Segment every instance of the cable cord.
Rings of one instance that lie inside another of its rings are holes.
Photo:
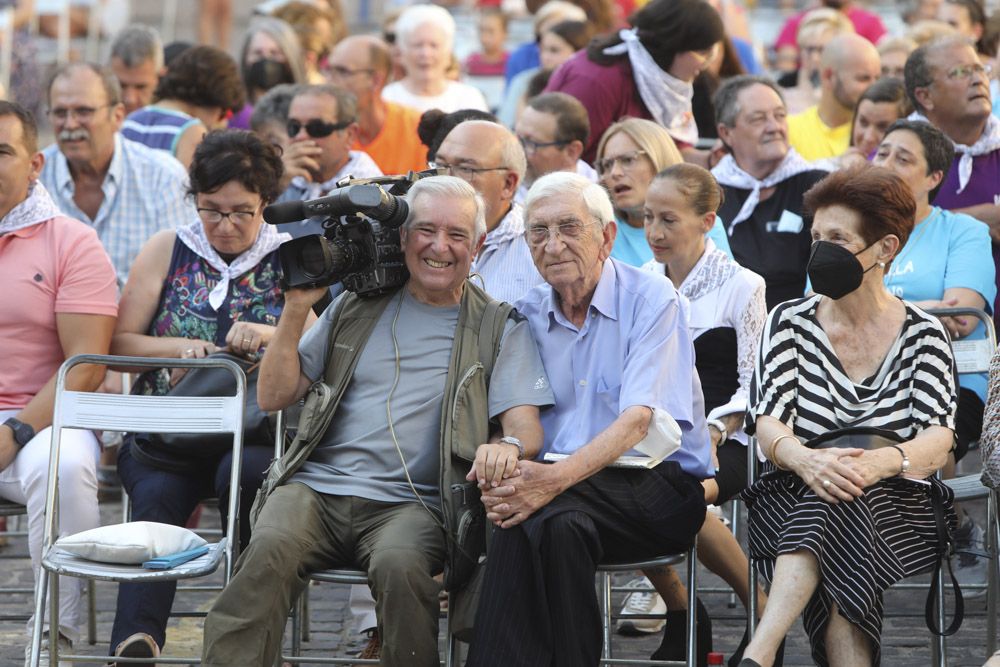
[[[394,350],[394,361],[395,371],[393,383],[386,401],[386,414],[390,434],[400,460],[408,484],[417,500],[439,526],[444,530],[447,536],[448,531],[444,523],[439,517],[425,502],[417,490],[412,480],[405,457],[398,442],[394,429],[391,405],[391,401],[400,379],[400,355],[396,331],[397,324],[406,290],[405,286],[400,291],[400,295],[393,318],[391,326],[391,334]]]

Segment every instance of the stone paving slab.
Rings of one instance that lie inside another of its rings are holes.
[[[923,613],[926,590],[913,591],[890,591],[886,598],[887,617],[884,630],[883,663],[886,667],[913,667],[930,664],[930,634],[925,627]],[[353,655],[364,646],[365,638],[354,633],[347,602],[347,587],[321,583],[310,588],[312,640],[304,644],[308,655]],[[966,600],[966,619],[958,635],[948,642],[951,667],[980,667],[986,659],[985,597]],[[704,594],[703,599],[713,619],[714,648],[728,657],[740,641],[745,625],[742,607],[728,608],[729,594]],[[25,538],[12,538],[0,551],[0,587],[31,587],[31,574],[27,559],[11,557],[25,552]],[[100,655],[106,653],[114,611],[116,588],[113,583],[96,582],[98,641],[97,646],[78,645],[76,649]],[[200,653],[203,620],[199,618],[172,619],[168,632],[167,649],[174,655],[188,656]],[[21,666],[26,638],[24,621],[0,621],[0,667]],[[646,658],[659,646],[660,634],[641,638],[614,637],[615,657]],[[798,622],[788,638],[785,664],[791,667],[811,665],[806,638]],[[31,614],[31,594],[0,594],[0,616]],[[178,593],[175,609],[207,611],[215,594],[191,591]],[[106,502],[102,507],[102,519],[109,524],[120,520],[120,504]],[[722,587],[721,580],[700,567],[698,584],[703,587]],[[217,527],[218,519],[213,510],[203,513],[203,527]],[[624,583],[631,575],[618,575],[616,585]],[[200,582],[221,582],[221,574]],[[290,641],[290,624],[286,631],[286,646]],[[615,604],[620,606],[621,594],[615,594]]]

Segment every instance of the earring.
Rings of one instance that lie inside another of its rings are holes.
[[[879,263],[878,261],[878,266],[883,269],[885,268],[886,264],[885,262],[880,261]]]

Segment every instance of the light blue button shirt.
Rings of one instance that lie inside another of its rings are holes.
[[[687,324],[687,306],[666,277],[653,274],[612,259],[607,259],[591,302],[586,322],[578,329],[560,310],[555,292],[547,284],[536,287],[516,304],[518,311],[529,321],[555,396],[555,407],[541,413],[544,436],[543,453],[571,454],[591,441],[632,405],[666,410],[682,428],[682,448],[668,459],[678,462],[685,471],[699,478],[712,477],[709,440],[700,383],[694,364],[694,348]]]
[[[95,229],[116,270],[120,284],[126,282],[131,264],[146,241],[157,231],[183,226],[199,220],[193,201],[186,194],[188,182],[187,174],[180,162],[166,153],[129,140],[116,133],[114,153],[102,186],[104,197],[96,217],[92,219],[79,209],[74,201],[75,185],[66,159],[56,143],[43,150],[45,162],[40,179],[61,211],[70,217],[84,221]]]

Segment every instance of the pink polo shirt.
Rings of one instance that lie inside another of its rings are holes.
[[[114,269],[94,230],[82,222],[63,216],[58,216],[47,221],[0,236],[0,273],[3,277],[3,306],[0,311],[0,409],[22,409],[54,375],[65,358],[56,327],[56,313],[117,316],[117,283]]]

